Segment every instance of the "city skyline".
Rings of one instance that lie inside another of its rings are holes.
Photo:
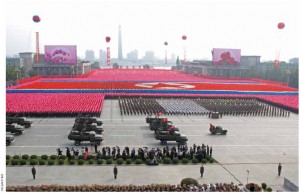
[[[44,52],[43,45],[77,45],[77,55],[82,58],[87,49],[97,51],[106,49],[105,36],[110,36],[111,58],[118,58],[118,26],[122,25],[122,48],[125,55],[133,50],[137,50],[141,53],[154,50],[155,56],[164,59],[165,48],[164,41],[168,42],[167,48],[169,55],[173,53],[183,60],[183,50],[185,46],[187,53],[187,59],[206,59],[211,60],[211,49],[216,48],[222,48],[241,49],[241,55],[256,55],[261,56],[262,61],[275,60],[276,54],[280,50],[280,60],[285,61],[298,56],[299,44],[299,21],[297,13],[299,6],[296,0],[254,1],[221,1],[217,0],[200,2],[191,0],[185,1],[178,0],[174,1],[149,1],[145,0],[141,2],[131,0],[122,2],[118,0],[108,1],[71,1],[67,0],[63,1],[10,0],[6,2],[6,55],[12,55],[21,52],[35,51],[35,42],[34,35],[35,31],[40,31],[40,53]],[[41,16],[41,22],[35,24],[32,20],[33,15]],[[278,22],[284,22],[286,27],[280,31],[277,27]],[[181,40],[182,35],[188,36],[186,41]],[[71,5],[73,9],[68,9]]]

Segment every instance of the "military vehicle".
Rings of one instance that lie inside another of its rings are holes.
[[[158,128],[154,128],[155,131],[179,131],[179,128],[175,127],[172,123],[173,122],[168,123],[168,122],[166,123],[161,123]]]
[[[162,129],[163,130],[167,130],[169,126],[173,126],[173,125],[172,121],[168,121],[168,119],[166,118],[158,118],[160,119],[153,120],[150,124],[149,126],[150,130],[155,131],[160,129],[161,127]],[[179,130],[177,129],[176,129],[177,131]]]
[[[25,126],[25,128],[29,128],[31,126],[32,122],[32,121],[25,120],[27,119],[24,117],[7,117],[6,119],[6,123],[9,124],[13,124],[13,123],[23,126]]]
[[[68,136],[69,141],[70,140],[73,140],[76,146],[78,146],[82,143],[81,142],[89,141],[91,144],[95,144],[100,145],[100,144],[103,140],[103,139],[102,135],[96,134],[95,131],[81,131],[71,130],[71,131]]]
[[[78,116],[80,117],[76,117],[75,122],[76,123],[86,124],[90,124],[94,123],[98,125],[96,126],[100,126],[104,123],[100,120],[99,120],[95,117],[88,117]]]
[[[160,111],[156,113],[154,117],[153,118],[151,114],[148,115],[146,119],[146,123],[150,123],[149,124],[153,121],[158,119],[162,119],[158,117],[160,116],[164,113]]]
[[[6,146],[8,146],[13,142],[14,142],[15,139],[13,135],[6,134]]]
[[[166,145],[167,143],[167,141],[175,141],[179,144],[181,145],[185,145],[188,140],[188,139],[185,135],[181,135],[178,131],[171,131],[173,132],[165,131],[159,131],[159,130],[154,133],[155,139],[160,140],[162,145]]]
[[[227,130],[223,130],[221,126],[215,126],[211,124],[210,123],[210,128],[209,129],[211,133],[211,134],[215,135],[216,134],[226,135],[227,134]]]
[[[146,123],[150,123],[149,124],[153,121],[158,119],[162,119],[157,116],[153,117],[152,116],[148,116],[146,119]]]
[[[72,126],[72,130],[79,131],[94,131],[97,133],[95,134],[100,134],[104,131],[103,128],[99,127],[97,127],[97,124],[93,123],[92,124],[88,124],[74,123],[73,128]]]
[[[19,129],[16,125],[12,124],[6,124],[6,132],[9,132],[17,136],[21,135],[23,133],[24,129],[20,128]]]
[[[156,118],[146,118],[146,124],[147,123],[149,123],[149,127],[152,123],[160,122],[163,118],[162,118],[154,117]],[[147,120],[148,119],[148,122]]]

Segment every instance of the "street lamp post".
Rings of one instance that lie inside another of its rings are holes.
[[[249,172],[249,170],[247,170],[247,184],[248,184]]]
[[[286,70],[287,80],[287,86],[289,86],[289,80],[291,73],[289,70]]]
[[[15,68],[14,72],[16,73],[17,81],[19,78],[19,73],[22,72],[18,69],[20,68]]]

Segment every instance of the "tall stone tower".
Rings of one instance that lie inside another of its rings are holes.
[[[118,42],[118,60],[122,60],[123,59],[122,50],[122,40],[121,31],[121,27],[119,24]]]

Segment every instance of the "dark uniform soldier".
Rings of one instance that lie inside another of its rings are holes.
[[[61,152],[60,148],[57,149],[58,157],[62,155],[62,150]]]
[[[71,158],[71,153],[68,147],[67,146],[66,155],[69,161]]]
[[[207,144],[207,149],[206,154],[209,155],[209,146]]]
[[[114,174],[114,179],[117,179],[118,170],[116,166],[115,166],[113,170]]]
[[[95,143],[94,145],[95,153],[99,152],[98,151],[97,148],[98,145]]]
[[[278,169],[278,176],[280,176],[282,168],[281,164],[279,162]]]
[[[200,168],[200,172],[202,178],[203,177],[204,169],[203,164]]]
[[[31,170],[32,171],[33,179],[35,179],[36,172],[36,168],[35,170],[34,165]]]

